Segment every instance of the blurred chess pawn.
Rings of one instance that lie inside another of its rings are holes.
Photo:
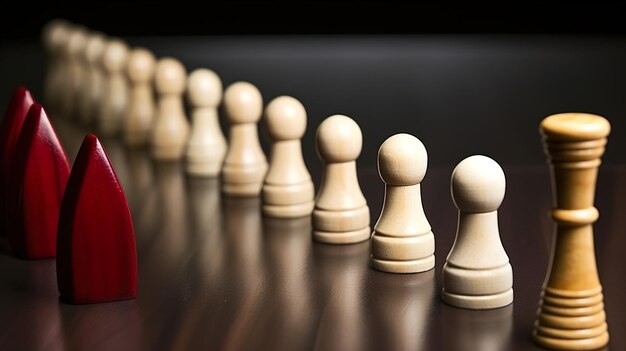
[[[79,110],[79,101],[81,100],[84,87],[86,69],[83,59],[83,54],[87,43],[88,31],[84,26],[75,26],[69,36],[66,48],[66,55],[68,62],[66,75],[68,84],[66,85],[67,90],[63,107],[64,114],[70,118],[78,117]]]
[[[44,86],[44,92],[46,104],[51,112],[55,112],[58,110],[64,89],[65,71],[66,63],[64,62],[65,52],[65,47],[68,41],[71,28],[71,23],[62,19],[56,19],[47,23],[42,31],[42,37],[43,43],[48,55],[48,64]]]
[[[157,116],[151,134],[151,152],[154,159],[161,160],[179,160],[183,157],[189,134],[190,127],[185,115],[182,97],[185,89],[187,73],[184,66],[177,60],[173,58],[162,58],[157,63],[155,77],[155,85],[158,96],[158,103]]]
[[[222,190],[226,195],[235,196],[256,196],[260,194],[264,178],[267,172],[268,164],[259,141],[257,126],[262,114],[263,102],[261,94],[255,86],[247,82],[237,82],[230,85],[224,93],[224,108],[230,123],[230,144],[224,163],[222,173]]]
[[[107,38],[104,34],[97,32],[91,32],[88,36],[82,58],[84,62],[85,71],[84,74],[84,85],[80,92],[80,98],[78,102],[78,113],[80,121],[85,125],[89,125],[94,121],[102,95],[103,87],[102,59],[107,42]]]
[[[302,156],[301,141],[306,129],[307,119],[306,112],[302,104],[294,98],[287,96],[282,96],[275,99],[268,104],[265,111],[265,120],[268,133],[272,142],[272,146],[270,167],[263,184],[263,212],[267,215],[272,217],[293,218],[307,216],[312,213],[314,205],[314,186]]]
[[[341,115],[334,115],[326,119],[319,125],[316,135],[316,143],[318,154],[324,163],[324,172],[321,185],[315,200],[315,208],[313,212],[313,238],[318,241],[333,244],[349,244],[367,240],[370,236],[369,208],[360,188],[356,170],[356,161],[362,149],[362,133],[357,123],[348,117]]]
[[[127,44],[119,39],[111,39],[106,46],[102,59],[102,63],[105,73],[105,80],[101,103],[99,107],[99,113],[97,121],[97,128],[103,136],[114,136],[119,133],[123,119],[125,116],[128,100],[128,92],[127,81],[124,72],[128,56],[129,49]]]
[[[444,302],[457,307],[472,309],[489,309],[502,307],[513,303],[513,272],[500,238],[498,226],[498,209],[504,198],[506,185],[504,172],[497,162],[486,156],[476,155],[467,158],[460,162],[452,173],[451,186],[452,197],[459,213],[456,239],[443,267],[442,298]]]
[[[227,144],[219,123],[217,110],[222,98],[222,82],[216,73],[207,69],[198,69],[190,74],[187,87],[187,94],[192,110],[191,114],[192,122],[191,136],[187,145],[186,154],[187,165],[186,169],[187,173],[197,176],[214,177],[219,176],[227,150]]]
[[[427,167],[427,151],[419,139],[409,134],[400,133],[390,137],[381,145],[378,154],[378,166],[379,174],[385,185],[385,197],[382,211],[371,238],[371,266],[378,270],[394,273],[413,273],[426,271],[435,267],[435,239],[423,209],[421,195],[421,183],[426,173]]]
[[[152,52],[144,48],[135,48],[129,54],[126,71],[130,86],[130,91],[128,104],[126,112],[126,116],[123,121],[123,132],[126,145],[131,146],[142,146],[148,144],[150,132],[155,118],[156,109],[153,95],[152,82],[154,78],[156,64],[156,60]]]

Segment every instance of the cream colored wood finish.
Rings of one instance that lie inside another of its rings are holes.
[[[502,307],[513,303],[513,274],[509,259],[501,242],[498,225],[498,209],[504,199],[506,186],[505,175],[499,164],[491,158],[480,155],[473,155],[460,162],[453,171],[451,179],[451,190],[453,201],[459,211],[456,238],[451,250],[443,267],[442,298],[444,302],[457,307],[472,309],[489,309]]]
[[[266,107],[264,120],[266,124],[268,134],[272,142],[270,165],[262,190],[263,196],[263,211],[266,216],[285,218],[293,218],[311,215],[314,205],[314,186],[302,155],[301,140],[306,130],[307,122],[307,115],[304,106],[295,98],[287,96],[280,96],[271,101]]]
[[[610,123],[601,116],[579,113],[566,113],[549,116],[541,122],[540,129],[543,139],[544,149],[549,159],[552,179],[554,207],[551,214],[555,224],[555,239],[548,273],[544,284],[539,313],[533,335],[537,344],[550,349],[567,350],[592,350],[607,346],[609,338],[603,301],[602,288],[597,271],[594,249],[593,224],[599,217],[598,211],[594,206],[595,190],[598,170],[610,130]]]
[[[173,58],[168,57],[160,59],[157,63],[155,77],[155,85],[158,97],[157,117],[151,133],[151,151],[152,157],[158,160],[179,160],[183,157],[190,131],[190,127],[184,112],[183,101],[183,94],[185,89],[187,74],[185,68],[179,60]]]
[[[313,238],[318,241],[331,244],[349,244],[367,240],[370,236],[369,208],[360,188],[356,171],[356,160],[360,154],[363,140],[361,130],[355,121],[344,115],[334,115],[324,120],[319,126],[316,133],[316,146],[319,155],[324,164],[324,171],[320,188],[315,199],[315,207],[313,213]]]
[[[120,39],[115,38],[110,40],[105,49],[102,59],[102,65],[105,73],[104,84],[97,122],[97,129],[102,136],[114,136],[120,133],[123,120],[125,117],[128,104],[128,86],[125,71],[129,50],[128,45]]]
[[[192,129],[186,152],[186,172],[192,175],[206,177],[215,177],[219,176],[227,150],[227,144],[219,123],[218,112],[218,107],[221,102],[223,88],[221,80],[217,74],[209,69],[197,69],[189,75],[187,90],[187,97],[191,107]]]
[[[85,81],[86,69],[83,57],[88,36],[88,30],[82,26],[74,26],[69,36],[66,48],[66,56],[68,61],[66,74],[67,84],[62,106],[62,110],[65,116],[78,119],[79,107],[79,102],[84,96]]]
[[[67,65],[66,59],[66,48],[72,28],[72,24],[65,20],[59,19],[55,19],[46,24],[42,31],[42,40],[48,56],[48,63],[44,85],[44,93],[47,110],[56,112],[61,106],[65,90]]]
[[[97,32],[91,32],[88,36],[82,58],[85,69],[84,76],[84,83],[79,95],[81,96],[78,102],[78,118],[83,124],[88,126],[95,120],[101,99],[104,86],[104,76],[102,68],[102,60],[108,40],[104,34]]]
[[[435,242],[431,227],[426,217],[422,206],[421,191],[421,182],[426,174],[427,166],[427,151],[419,139],[409,134],[402,133],[391,136],[379,147],[378,158],[378,168],[380,177],[385,184],[385,196],[382,210],[371,237],[371,254],[370,265],[375,269],[392,273],[413,273],[426,271],[432,269],[435,264],[434,250]]]
[[[229,146],[222,170],[222,190],[224,194],[231,196],[260,196],[262,185],[268,168],[268,164],[259,141],[257,125],[261,117],[263,106],[263,102],[261,94],[255,86],[247,82],[237,82],[230,85],[224,93],[224,109],[230,124]]]
[[[128,104],[125,117],[122,124],[124,140],[125,144],[132,147],[148,145],[150,133],[154,123],[156,111],[156,107],[154,99],[153,84],[156,66],[156,61],[155,57],[151,51],[145,48],[134,48],[129,55],[126,70],[130,91]]]

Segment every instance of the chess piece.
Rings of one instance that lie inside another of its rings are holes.
[[[46,24],[42,31],[42,41],[48,55],[48,65],[44,85],[44,94],[48,109],[55,111],[59,108],[60,102],[62,98],[65,75],[65,64],[64,60],[65,54],[65,47],[67,44],[71,28],[71,24],[67,21],[62,19],[54,19]]]
[[[70,165],[60,142],[41,105],[33,103],[24,122],[23,127],[16,145],[9,180],[7,199],[7,234],[12,249],[17,256],[27,259],[39,259],[52,257],[56,255],[58,215],[63,195],[70,171]]]
[[[370,237],[369,214],[369,208],[359,186],[356,168],[356,161],[362,149],[362,134],[358,125],[351,118],[341,115],[334,115],[324,120],[319,126],[316,133],[316,145],[318,154],[324,163],[324,172],[321,185],[315,200],[315,207],[313,213],[313,238],[318,241],[333,244],[349,244],[364,241]]]
[[[154,77],[156,62],[154,55],[148,49],[142,48],[134,48],[129,55],[126,71],[130,84],[130,92],[126,116],[123,123],[124,140],[127,145],[132,146],[142,146],[147,144],[152,126],[155,116],[155,104],[153,96],[152,82]]]
[[[260,145],[257,129],[257,123],[261,117],[263,105],[262,97],[258,89],[252,84],[245,82],[237,82],[230,85],[224,93],[224,108],[230,123],[230,143],[223,167],[222,174],[222,190],[226,195],[237,196],[256,196],[260,194],[263,182],[268,166],[266,158]]]
[[[97,128],[103,136],[116,136],[120,131],[123,120],[125,116],[128,102],[128,92],[127,81],[124,72],[126,65],[129,49],[126,43],[119,39],[111,39],[106,46],[102,59],[102,64],[105,73],[104,84],[97,122]]]
[[[6,111],[0,125],[0,232],[4,237],[6,234],[5,224],[7,219],[6,204],[6,200],[9,189],[8,185],[9,177],[12,167],[15,150],[18,139],[28,112],[34,101],[29,91],[23,87],[19,86],[14,92],[10,100]]]
[[[435,248],[435,240],[422,206],[421,191],[421,184],[427,169],[427,152],[420,140],[409,134],[400,133],[390,137],[381,145],[378,154],[378,166],[379,174],[385,185],[385,197],[382,211],[371,238],[371,256],[370,265],[377,270],[393,273],[414,273],[427,271],[433,268],[435,264],[434,252]]]
[[[63,107],[64,114],[70,118],[77,117],[79,112],[79,102],[83,97],[83,92],[85,80],[85,75],[86,71],[83,59],[83,54],[87,41],[88,35],[88,31],[85,27],[79,26],[75,26],[69,36],[66,48],[66,55],[68,60],[67,69],[67,90]]]
[[[270,102],[265,109],[265,120],[268,134],[272,142],[271,160],[269,170],[265,178],[262,190],[263,196],[263,212],[267,215],[273,217],[293,218],[307,216],[312,213],[314,205],[314,187],[309,173],[303,159],[301,145],[301,139],[306,131],[307,118],[304,106],[297,100],[288,96],[281,96]]]
[[[198,69],[190,74],[187,89],[188,98],[192,109],[192,129],[186,153],[187,166],[186,170],[188,174],[199,176],[216,177],[220,173],[227,149],[226,141],[221,129],[219,122],[217,109],[222,99],[222,83],[218,75],[207,69]]]
[[[82,56],[83,63],[85,68],[84,77],[84,84],[82,88],[79,92],[80,96],[78,103],[79,119],[85,125],[90,125],[95,118],[101,98],[103,89],[103,83],[104,79],[102,69],[102,58],[107,44],[107,40],[103,33],[96,32],[91,32],[88,36]]]
[[[459,211],[456,238],[452,248],[443,267],[442,298],[444,302],[457,307],[472,309],[491,309],[505,306],[513,303],[513,274],[509,259],[500,240],[498,225],[498,209],[504,198],[506,185],[504,172],[497,162],[485,156],[473,155],[460,162],[453,171],[451,179],[451,191],[453,200]]]
[[[63,199],[59,216],[57,258],[57,281],[60,294],[65,301],[75,304],[102,302],[135,298],[137,293],[137,261],[135,236],[131,217],[124,194],[107,154],[97,138],[92,134],[87,134],[76,157]]]
[[[158,105],[156,121],[151,133],[151,138],[152,156],[158,160],[177,160],[183,157],[189,133],[190,128],[185,115],[183,106],[182,95],[184,91],[186,82],[186,71],[183,65],[177,60],[173,58],[162,58],[157,62],[155,77],[155,84],[158,95]]]
[[[601,116],[579,113],[564,113],[547,117],[541,122],[540,131],[543,137],[544,149],[549,159],[552,179],[554,208],[550,214],[555,222],[555,239],[548,273],[545,280],[538,318],[535,325],[534,338],[537,344],[547,348],[563,350],[589,350],[601,348],[607,344],[609,339],[603,301],[602,288],[597,271],[594,249],[593,224],[599,217],[598,211],[594,206],[595,189],[598,170],[611,127],[608,121]]]

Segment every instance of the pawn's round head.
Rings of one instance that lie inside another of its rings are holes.
[[[107,71],[112,72],[118,72],[124,69],[127,61],[128,55],[129,50],[127,44],[123,41],[119,39],[113,39],[108,42],[105,48],[102,59],[103,66]]]
[[[156,89],[159,94],[182,94],[184,91],[186,83],[186,70],[182,63],[176,59],[168,57],[159,60],[156,67],[155,82]]]
[[[262,97],[260,92],[253,84],[246,82],[237,82],[230,85],[226,90],[224,94],[224,108],[229,121],[234,124],[249,123],[256,123],[260,118],[262,113],[263,103]]]
[[[84,58],[90,65],[94,65],[100,62],[104,53],[107,43],[105,35],[99,32],[92,32],[88,37],[85,47],[84,54]]]
[[[52,53],[58,53],[63,50],[64,47],[68,41],[72,26],[70,22],[62,19],[54,19],[45,25],[42,31],[42,37],[43,43],[47,50]]]
[[[316,145],[318,154],[325,163],[340,163],[354,161],[358,158],[362,149],[362,133],[360,128],[356,122],[347,116],[341,115],[334,115],[325,119],[319,126],[316,133]]]
[[[156,63],[156,60],[154,56],[148,49],[142,48],[136,48],[130,51],[128,58],[127,66],[126,68],[129,79],[133,82],[142,82],[146,83],[151,81],[154,75]]]
[[[427,152],[421,141],[417,138],[410,134],[401,133],[392,136],[385,140],[379,149],[378,154],[378,169],[381,179],[388,185],[406,186],[418,184],[422,181],[426,173],[427,167]]]
[[[69,36],[68,41],[66,48],[68,57],[79,59],[83,59],[82,58],[85,48],[87,41],[89,35],[87,29],[81,26],[74,27]]]
[[[190,104],[195,107],[217,107],[222,99],[222,92],[223,88],[221,80],[217,74],[211,70],[207,69],[195,69],[189,76],[187,86],[187,93]]]
[[[492,159],[488,157],[480,155],[475,155],[467,158],[460,162],[453,171],[451,179],[451,191],[453,200],[457,208],[463,212],[482,213],[496,211],[499,207],[504,199],[506,184],[504,172],[498,163]]]
[[[265,112],[265,120],[269,136],[275,141],[286,140],[293,140],[302,138],[306,130],[307,116],[304,106],[295,98],[288,96],[280,96],[271,101],[266,107]]]

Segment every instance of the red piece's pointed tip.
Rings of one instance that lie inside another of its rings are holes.
[[[33,102],[30,107],[26,118],[41,118],[45,116],[47,119],[47,116],[43,108],[39,103],[35,102]],[[33,117],[29,116],[33,115]]]

